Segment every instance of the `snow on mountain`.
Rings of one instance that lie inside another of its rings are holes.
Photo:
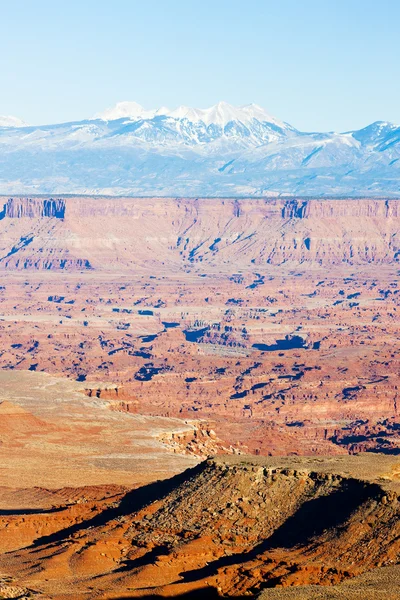
[[[140,104],[130,101],[118,102],[114,107],[109,108],[102,112],[95,115],[93,118],[108,121],[116,120],[125,118],[135,120],[155,117],[156,111],[151,110],[147,112]]]
[[[26,123],[20,119],[16,117],[12,116],[1,116],[0,114],[0,127],[4,127],[8,128],[13,127],[22,127],[26,126]]]
[[[361,144],[370,146],[371,147],[377,147],[378,145],[385,144],[393,138],[393,136],[398,139],[400,128],[396,125],[392,123],[382,121],[378,121],[358,131],[353,133],[353,137],[358,140]]]
[[[183,105],[171,110],[165,107],[152,110],[147,110],[137,103],[125,101],[116,104],[115,106],[95,115],[94,119],[99,119],[107,121],[115,120],[124,118],[132,120],[151,119],[157,116],[169,116],[175,119],[181,120],[186,119],[193,123],[202,122],[207,126],[212,124],[224,127],[230,122],[238,121],[246,124],[254,119],[263,122],[268,122],[284,130],[288,125],[281,121],[270,115],[261,107],[255,104],[251,104],[238,107],[235,107],[226,102],[222,101],[217,104],[206,109],[191,108]]]
[[[197,109],[182,106],[173,110],[165,108],[148,110],[133,102],[122,102],[91,119],[70,123],[36,126],[25,126],[17,120],[0,121],[0,193],[43,193],[56,194],[71,193],[194,196],[219,196],[288,194],[311,195],[400,195],[400,126],[385,122],[376,122],[360,130],[343,133],[304,133],[270,115],[262,108],[254,104],[238,107],[222,102],[208,109]]]
[[[266,122],[271,123],[283,129],[288,125],[271,116],[263,109],[255,104],[251,104],[239,107],[235,107],[226,102],[219,102],[219,103],[207,109],[197,109],[181,106],[167,114],[174,118],[181,119],[185,118],[192,122],[196,122],[201,121],[207,125],[213,124],[225,127],[228,123],[233,122],[247,123],[255,119],[261,122]]]

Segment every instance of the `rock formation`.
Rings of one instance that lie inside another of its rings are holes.
[[[309,263],[322,265],[363,264],[371,263],[396,264],[400,259],[400,244],[397,239],[400,216],[400,200],[352,199],[317,200],[289,199],[249,199],[85,198],[58,199],[26,198],[4,199],[0,227],[2,240],[0,269],[103,270],[114,266],[120,270],[136,268],[166,268],[176,270],[207,265],[211,268],[225,268],[229,265],[244,269],[252,266]]]
[[[339,586],[351,578],[398,562],[400,556],[399,533],[399,467],[395,458],[363,456],[328,459],[293,458],[269,459],[226,458],[210,460],[174,478],[125,493],[116,490],[107,497],[102,489],[85,492],[85,504],[72,503],[53,512],[21,517],[13,514],[3,518],[3,529],[29,529],[28,538],[19,538],[21,547],[0,559],[0,567],[15,579],[16,584],[54,598],[86,598],[88,589],[103,599],[143,597],[159,594],[164,597],[205,589],[230,597],[256,596],[260,591],[275,587],[308,586]],[[262,598],[286,597],[265,591]],[[304,588],[297,594],[292,591],[289,597],[304,598]],[[34,537],[34,522],[42,524]]]

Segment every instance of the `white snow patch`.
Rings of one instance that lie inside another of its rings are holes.
[[[0,127],[23,127],[28,125],[22,120],[16,117],[12,116],[1,116],[0,114]]]

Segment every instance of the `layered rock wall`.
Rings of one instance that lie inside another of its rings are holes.
[[[59,218],[64,218],[65,212],[65,199],[17,198],[10,198],[3,206],[3,208],[0,212],[0,218],[42,218],[46,217]]]
[[[202,263],[217,269],[229,265],[244,269],[254,266],[308,263],[323,265],[377,263],[393,264],[400,260],[400,200],[370,199],[195,199],[173,198],[97,198],[83,197],[62,199],[16,198],[5,200],[0,216],[0,232],[5,243],[0,267],[10,269],[21,268],[80,269],[84,264],[102,270],[118,265],[120,269],[166,267],[178,269]],[[19,240],[33,237],[28,247],[19,245]],[[19,225],[10,229],[10,220]]]

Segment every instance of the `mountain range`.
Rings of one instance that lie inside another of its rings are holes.
[[[173,110],[163,108],[148,111],[135,102],[122,102],[91,118],[73,122],[38,126],[28,125],[15,117],[0,117],[0,192],[7,195],[26,194],[86,194],[156,196],[257,196],[280,195],[323,196],[396,196],[400,194],[400,127],[392,123],[378,121],[362,129],[341,133],[302,132],[287,123],[271,116],[262,108],[254,104],[238,107],[222,102],[208,109],[198,109],[181,106]]]

